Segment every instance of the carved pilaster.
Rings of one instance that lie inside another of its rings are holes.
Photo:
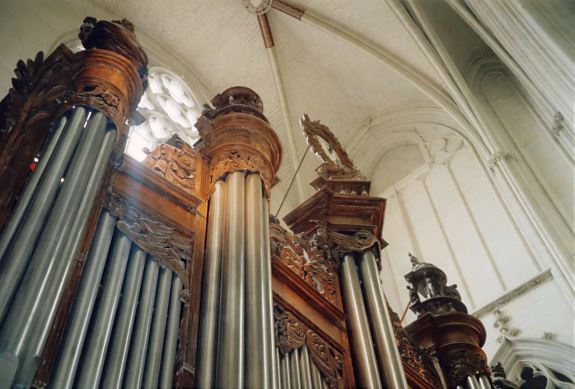
[[[195,125],[203,139],[198,148],[209,159],[211,180],[213,184],[230,172],[240,171],[258,173],[263,180],[268,196],[276,178],[275,174],[281,161],[281,147],[277,136],[263,113],[263,105],[258,95],[247,87],[234,87],[226,90],[215,97],[212,101],[214,108],[206,108]]]

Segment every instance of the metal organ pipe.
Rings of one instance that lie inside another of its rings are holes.
[[[217,372],[217,387],[244,387],[244,322],[245,264],[245,206],[244,172],[233,172],[228,175],[226,180],[227,188],[227,226],[226,246],[224,250],[221,290],[221,304],[219,342]]]
[[[291,387],[293,389],[302,389],[301,373],[300,372],[299,349],[294,349],[290,351],[289,356],[290,379]]]
[[[61,179],[68,165],[82,132],[86,116],[86,110],[81,107],[76,107],[54,154],[54,158],[50,160],[47,170],[29,207],[29,211],[22,221],[20,229],[11,243],[11,247],[2,259],[0,273],[0,313],[0,322],[4,318],[11,298],[15,292],[28,263],[29,258],[49,212],[53,201],[61,184]],[[5,351],[0,342],[0,352]]]
[[[163,389],[171,389],[174,373],[178,337],[179,327],[179,323],[181,308],[180,293],[182,290],[182,281],[179,277],[175,276],[173,278],[170,299],[170,305],[167,322],[167,326],[164,346],[159,384],[158,386]]]
[[[205,259],[205,266],[202,291],[202,296],[198,360],[198,386],[202,388],[209,388],[214,386],[215,365],[217,352],[216,348],[217,343],[213,340],[217,338],[217,326],[219,305],[221,268],[224,232],[225,228],[226,196],[226,183],[221,180],[215,183],[213,193],[210,200],[207,240]]]
[[[381,387],[379,373],[376,362],[376,357],[373,348],[373,343],[368,324],[368,320],[366,312],[357,270],[353,254],[346,254],[343,259],[341,266],[341,279],[342,289],[346,310],[349,315],[349,319],[353,354],[356,361],[357,373],[360,385],[366,387]]]
[[[158,381],[160,372],[161,360],[164,342],[164,337],[166,326],[170,296],[170,291],[172,283],[172,272],[168,269],[161,269],[160,277],[155,304],[155,309],[147,353],[146,368],[142,386],[145,388],[156,388]]]
[[[126,259],[130,251],[131,243],[130,239],[122,233],[117,231],[114,241],[112,252],[108,262],[103,283],[104,287],[96,309],[92,332],[94,336],[90,337],[80,370],[80,375],[76,386],[84,388],[98,387],[105,362],[105,357],[111,335],[113,325],[127,262]]]
[[[122,296],[111,343],[111,346],[106,359],[104,380],[102,386],[104,388],[116,388],[121,387],[124,373],[126,366],[134,320],[136,314],[143,275],[146,262],[146,253],[140,248],[133,244],[125,277]]]
[[[132,345],[129,356],[129,361],[126,372],[126,376],[123,387],[136,388],[140,386],[144,373],[146,355],[155,299],[158,280],[159,266],[152,258],[148,257],[142,286],[142,291],[132,341]]]
[[[312,389],[312,379],[309,353],[306,345],[301,346],[299,358],[300,356],[300,369],[301,377],[302,389]]]
[[[375,342],[380,371],[383,376],[386,387],[393,388],[408,388],[400,356],[396,344],[395,336],[379,278],[375,255],[372,250],[366,250],[362,255],[360,261],[360,270],[364,288],[368,312],[370,318],[369,322]]]
[[[95,235],[82,277],[76,299],[72,307],[71,316],[60,353],[60,358],[57,363],[54,377],[52,381],[53,387],[62,388],[71,388],[81,355],[82,347],[87,332],[101,279],[106,262],[115,227],[116,218],[111,215],[107,211],[103,211],[98,224]]]

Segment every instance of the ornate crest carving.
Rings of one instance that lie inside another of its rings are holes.
[[[319,175],[327,179],[337,179],[364,180],[366,179],[355,167],[340,142],[330,130],[330,129],[319,121],[312,121],[305,113],[300,120],[300,124],[306,137],[308,143],[314,152],[320,159],[323,163],[315,170]]]
[[[135,243],[148,253],[153,256],[160,266],[168,268],[181,278],[184,285],[184,289],[189,289],[189,277],[182,261],[186,262],[191,259],[193,247],[193,240],[191,236],[186,236],[172,227],[167,226],[126,201],[122,198],[114,193],[110,193],[105,204],[110,213],[118,218],[117,224],[117,228],[125,234]]]
[[[277,221],[272,219],[270,222],[270,233],[272,260],[282,262],[309,285],[320,293],[326,299],[335,305],[337,300],[336,268],[335,264],[329,253],[329,249],[325,241],[326,235],[325,231],[316,233],[309,242],[298,236],[285,230]]]
[[[159,146],[150,153],[143,162],[143,164],[168,181],[190,193],[194,193],[195,183],[196,161],[197,157],[196,152],[176,135],[175,135],[165,143]]]
[[[270,194],[273,174],[269,165],[262,157],[252,152],[240,150],[235,150],[219,154],[212,159],[210,174],[213,182],[214,182],[229,173],[236,171],[243,171],[253,173],[258,173],[261,177],[266,188],[266,193]]]
[[[459,349],[457,350],[451,350],[445,357],[445,368],[447,372],[447,379],[449,387],[455,387],[464,383],[467,377],[477,374],[483,374],[489,377],[490,375],[490,371],[484,354],[471,349]]]
[[[310,354],[312,360],[328,383],[330,388],[344,388],[342,376],[343,370],[343,358],[342,354],[331,346],[320,336],[309,328],[297,318],[294,314],[278,304],[274,303],[274,325],[275,329],[276,345],[284,355],[292,350],[300,348],[305,343]]]

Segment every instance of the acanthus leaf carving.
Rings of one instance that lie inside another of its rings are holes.
[[[105,204],[110,213],[118,218],[117,228],[125,234],[136,244],[151,255],[158,263],[162,267],[172,270],[177,276],[181,278],[185,289],[189,289],[189,277],[184,264],[191,259],[193,248],[193,240],[191,236],[187,236],[174,228],[166,225],[129,203],[119,196],[111,192]]]
[[[320,293],[322,296],[333,304],[337,303],[337,282],[336,265],[330,254],[325,231],[321,232],[320,230],[313,236],[309,242],[299,236],[289,232],[282,227],[277,220],[270,220],[270,233],[272,260],[282,262],[309,285]]]
[[[361,230],[356,232],[351,235],[340,233],[332,230],[328,230],[328,236],[333,246],[332,251],[338,258],[347,253],[356,252],[361,253],[377,245],[379,248],[380,241],[374,234],[366,230]]]
[[[262,179],[266,188],[266,193],[269,194],[274,183],[273,180],[274,175],[271,166],[267,163],[265,159],[255,153],[241,150],[236,150],[219,154],[212,160],[210,173],[213,183],[230,172],[241,171],[254,173],[258,173]]]

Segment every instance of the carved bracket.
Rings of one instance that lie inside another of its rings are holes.
[[[379,248],[380,241],[374,234],[369,231],[364,230],[358,231],[351,235],[343,234],[332,230],[328,230],[328,235],[329,239],[332,244],[332,253],[338,258],[345,254],[355,252],[362,253],[376,246]]]
[[[488,161],[488,166],[490,171],[493,173],[495,172],[495,168],[498,167],[499,163],[502,161],[512,161],[516,160],[516,158],[514,154],[510,152],[500,151],[496,151],[496,152],[492,154],[492,155]]]

